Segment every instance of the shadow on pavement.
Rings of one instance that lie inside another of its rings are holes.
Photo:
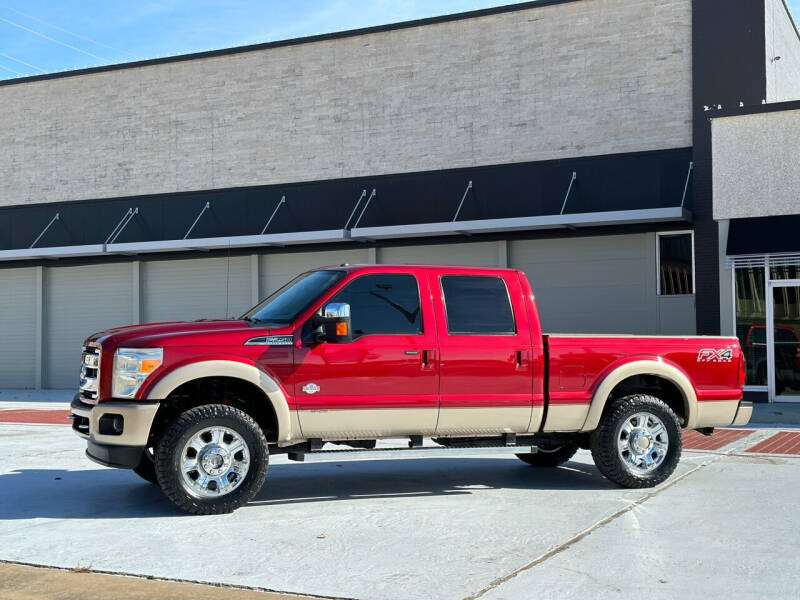
[[[617,490],[593,468],[573,461],[557,469],[537,469],[506,458],[442,458],[373,460],[270,465],[265,485],[249,506],[264,506],[349,500],[354,501],[382,498],[426,497],[469,494],[475,491],[512,489],[523,490]],[[189,516],[174,507],[157,486],[142,481],[132,471],[108,469],[73,471],[53,469],[21,469],[0,476],[0,520],[16,520],[40,518],[94,518],[98,519],[172,517]]]

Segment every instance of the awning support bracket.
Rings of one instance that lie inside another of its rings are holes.
[[[687,193],[690,179],[693,169],[693,161],[690,161],[687,173],[681,202],[680,207],[683,208],[684,206]]]
[[[353,224],[353,229],[357,228],[359,223],[371,201],[376,194],[376,190],[377,189],[373,188],[370,195],[365,203],[363,208],[358,217],[354,225]]]
[[[285,194],[277,204],[274,209],[271,215],[267,221],[261,232],[261,235],[264,235],[279,209],[285,203],[286,199]]]
[[[56,220],[60,220],[60,213],[57,212],[55,215],[39,234],[29,247],[30,250],[35,246],[51,226]]]
[[[355,214],[356,211],[362,200],[366,195],[366,189],[364,189],[359,197],[348,218],[345,224],[344,228],[346,231],[349,227],[350,222]]]
[[[457,219],[467,196],[467,195],[473,186],[473,181],[469,180],[466,188],[463,194],[454,216],[451,222],[455,222]]]
[[[561,210],[559,214],[563,215],[565,211],[568,199],[570,195],[574,183],[577,178],[577,175],[575,171],[573,171],[571,177],[566,194],[565,195]]]
[[[118,237],[135,215],[139,213],[139,207],[134,208],[129,208],[123,217],[113,230],[105,241],[104,245],[115,242]]]
[[[207,201],[193,223],[187,231],[183,238],[184,240],[187,239],[190,234],[200,219],[203,215],[210,207],[210,202]]]

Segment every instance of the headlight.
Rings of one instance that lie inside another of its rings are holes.
[[[114,362],[113,387],[112,395],[116,398],[133,398],[147,377],[163,363],[163,348],[118,348],[115,353]]]

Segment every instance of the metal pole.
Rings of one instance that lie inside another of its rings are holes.
[[[206,210],[210,208],[210,202],[206,202],[204,207],[198,215],[195,220],[186,233],[183,237],[183,239],[187,239],[189,235],[192,231]]]
[[[463,194],[455,214],[452,220],[452,223],[456,221],[469,191],[472,187],[474,183],[470,179]]]
[[[361,194],[352,211],[344,227],[345,230],[347,230],[349,224],[355,213],[357,208],[359,205],[361,201],[366,195],[366,189],[364,189]]]
[[[127,225],[139,211],[138,206],[134,209],[130,207],[126,213],[108,237],[105,242],[106,245],[110,243],[114,243],[124,229]]]
[[[285,194],[276,206],[267,222],[261,232],[261,235],[265,235],[264,234],[271,223],[274,217],[281,205],[285,204]]]
[[[372,199],[376,194],[376,189],[373,189],[362,210],[360,214],[353,227],[354,230],[358,225]]]
[[[31,250],[35,246],[45,233],[56,220],[60,220],[60,213],[56,213],[54,217],[50,221],[29,247]]]
[[[573,171],[570,181],[562,206],[560,213],[563,215],[565,210],[570,193],[573,186],[574,181],[576,180],[577,176],[575,171]]]
[[[693,161],[690,161],[685,183],[683,194],[680,206],[682,209],[684,206],[685,200],[688,188],[689,182],[693,169]]]

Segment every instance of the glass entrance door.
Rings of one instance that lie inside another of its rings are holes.
[[[791,280],[777,281],[773,280],[769,284],[770,290],[767,320],[771,325],[768,329],[767,348],[768,346],[769,396],[776,401],[800,402],[800,280]]]

